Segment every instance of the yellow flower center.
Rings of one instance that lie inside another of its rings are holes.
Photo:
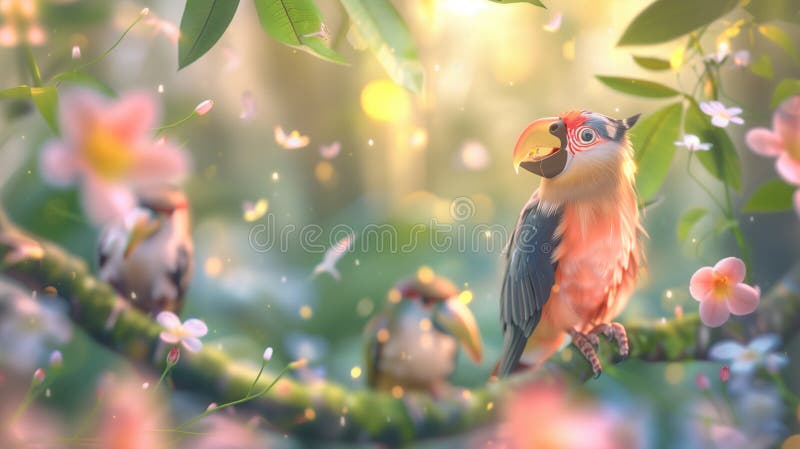
[[[100,125],[96,125],[90,132],[83,145],[83,154],[84,158],[91,167],[98,175],[107,180],[116,180],[122,177],[125,173],[129,171],[133,164],[133,158],[131,150],[128,145],[110,130]]]
[[[713,274],[713,295],[716,300],[722,300],[726,299],[731,296],[732,290],[732,286],[730,281],[728,277],[723,275],[717,274]]]

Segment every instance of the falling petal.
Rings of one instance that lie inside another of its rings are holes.
[[[326,159],[332,159],[336,158],[339,154],[341,150],[341,146],[340,142],[336,141],[332,143],[327,145],[320,145],[319,150],[320,156]]]
[[[296,130],[291,131],[291,133],[287,135],[281,126],[275,126],[274,131],[275,139],[276,143],[285,149],[292,150],[302,148],[308,145],[310,141],[310,137],[301,134]]]
[[[563,14],[557,11],[552,17],[550,21],[545,25],[543,27],[544,30],[550,32],[554,32],[559,30],[562,24]]]
[[[256,109],[255,98],[252,92],[248,90],[243,92],[241,98],[242,110],[240,114],[240,119],[244,121],[249,121],[254,118],[256,113]]]
[[[80,59],[81,57],[81,50],[80,46],[76,45],[75,44],[72,48],[72,59]]]
[[[261,218],[267,213],[268,209],[268,200],[261,198],[254,203],[246,200],[243,204],[243,217],[246,222],[253,222]]]

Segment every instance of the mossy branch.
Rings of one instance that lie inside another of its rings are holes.
[[[475,389],[459,391],[447,397],[435,398],[421,394],[407,394],[399,400],[387,394],[366,390],[351,390],[331,382],[305,384],[282,378],[269,393],[250,404],[273,429],[305,439],[371,442],[399,445],[422,439],[458,434],[495,421],[503,399],[509,391],[530,380],[557,372],[577,381],[584,381],[592,372],[581,356],[561,357],[546,370],[516,376]],[[114,291],[92,275],[86,263],[52,243],[37,239],[15,227],[0,210],[0,267],[2,274],[39,293],[41,301],[55,300],[54,291],[69,304],[71,319],[94,339],[134,362],[163,369],[163,354],[154,360],[160,327],[151,318],[131,308],[123,309],[112,326],[106,324],[118,300]],[[648,361],[675,361],[705,358],[709,345],[720,339],[748,332],[772,331],[789,338],[800,326],[800,264],[764,299],[757,312],[742,320],[712,331],[701,325],[697,314],[689,314],[663,322],[627,324],[632,357]],[[255,369],[232,360],[224,352],[206,346],[199,354],[184,357],[173,371],[173,381],[177,388],[200,393],[219,403],[235,400],[246,395],[256,374]],[[611,345],[603,343],[601,347],[601,358],[613,361]],[[274,373],[265,373],[259,384],[264,386],[274,378]],[[308,419],[307,409],[314,410],[313,419]]]

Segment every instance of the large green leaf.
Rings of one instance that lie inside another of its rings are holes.
[[[30,99],[30,87],[26,85],[20,85],[14,87],[8,88],[0,91],[0,100],[13,99]]]
[[[654,195],[659,189],[665,178],[675,152],[675,142],[678,138],[682,108],[681,102],[665,107],[639,121],[631,131],[631,140],[635,153],[635,158],[638,169],[636,180],[636,185],[641,201],[645,201]]]
[[[653,57],[649,57],[639,56],[633,55],[633,59],[639,66],[649,70],[658,71],[663,71],[668,70],[672,67],[670,61],[663,59]]]
[[[52,80],[57,86],[64,82],[76,84],[92,88],[110,97],[116,97],[116,92],[106,84],[94,77],[83,72],[77,71],[69,71],[60,73],[53,77]]]
[[[735,146],[724,129],[712,125],[709,116],[703,113],[696,102],[692,100],[687,110],[684,124],[686,133],[697,135],[702,142],[712,143],[710,151],[699,151],[695,153],[697,158],[710,174],[736,190],[741,190],[741,168]]]
[[[778,46],[797,63],[800,62],[800,58],[798,56],[797,50],[790,36],[781,28],[775,25],[767,24],[769,25],[760,25],[758,28],[759,33]]]
[[[684,35],[719,18],[734,9],[739,0],[657,0],[646,8],[632,21],[619,40],[618,45],[645,45],[666,42]]]
[[[766,54],[762,54],[754,63],[750,65],[750,69],[752,73],[763,78],[772,80],[773,76],[773,71],[771,59]]]
[[[213,47],[228,27],[238,7],[239,0],[187,0],[183,13],[180,25],[180,36],[178,48],[179,69],[184,68],[199,58]]]
[[[686,211],[680,218],[678,222],[676,231],[677,233],[678,240],[682,242],[686,240],[691,230],[708,212],[705,208],[693,208]]]
[[[421,92],[423,83],[423,71],[417,55],[417,50],[411,34],[407,26],[397,11],[388,0],[341,0],[353,24],[392,80],[416,93]]]
[[[755,190],[742,208],[742,212],[747,213],[760,213],[781,212],[793,209],[793,195],[797,188],[779,179],[774,179],[766,182],[760,186]]]
[[[546,8],[544,4],[539,0],[491,0],[492,2],[504,4],[519,3],[529,3],[533,5],[543,7],[541,8]],[[367,0],[370,1],[372,0]]]
[[[58,94],[55,86],[46,86],[42,87],[30,87],[30,95],[35,105],[44,119],[53,131],[58,135],[59,132],[57,116],[58,104]]]
[[[621,77],[595,75],[597,79],[609,87],[620,92],[643,97],[656,98],[667,98],[676,96],[681,93],[667,86],[647,80]]]
[[[345,60],[326,44],[327,34],[324,28],[320,12],[314,0],[255,0],[255,4],[262,28],[275,39],[284,44],[307,52],[324,60],[341,64],[346,64]]]
[[[800,23],[800,3],[796,0],[751,0],[745,9],[753,15],[756,21],[761,23],[776,20],[790,21],[796,23]]]
[[[775,108],[781,104],[786,99],[795,95],[800,95],[800,79],[783,79],[776,87],[773,94],[770,107]]]

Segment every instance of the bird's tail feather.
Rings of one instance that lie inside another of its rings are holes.
[[[524,351],[527,341],[527,339],[522,330],[510,324],[506,329],[504,340],[503,354],[501,360],[497,375],[500,378],[508,376],[514,369],[517,365]]]

